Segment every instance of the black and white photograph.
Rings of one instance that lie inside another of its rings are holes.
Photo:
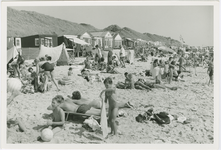
[[[2,67],[7,68],[0,74],[5,75],[4,81],[6,86],[5,98],[3,107],[6,109],[4,114],[6,139],[6,144],[15,145],[35,144],[39,145],[46,144],[151,144],[159,145],[164,144],[176,145],[181,144],[215,144],[219,133],[216,129],[220,117],[215,118],[215,114],[219,115],[219,88],[219,73],[219,47],[214,44],[219,36],[215,36],[216,27],[215,6],[216,2],[191,4],[165,5],[147,3],[141,4],[135,2],[127,5],[131,2],[101,3],[97,2],[91,5],[87,3],[74,3],[68,4],[52,2],[35,4],[27,2],[13,4],[13,2],[4,4],[5,20],[2,27],[6,27],[2,37],[4,43],[2,51],[7,51],[6,55],[1,54],[2,62]],[[218,95],[213,93],[218,91]]]

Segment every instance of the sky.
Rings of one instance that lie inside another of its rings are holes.
[[[213,46],[213,25],[214,27],[213,18],[213,6],[37,6],[33,7],[29,6],[20,6],[18,7],[10,7],[14,9],[21,10],[34,11],[43,14],[77,23],[85,23],[90,24],[98,29],[102,29],[114,24],[118,25],[122,28],[127,27],[139,32],[143,33],[147,32],[148,33],[160,35],[173,38],[173,39],[180,40],[180,34],[182,37],[186,44],[193,46]]]

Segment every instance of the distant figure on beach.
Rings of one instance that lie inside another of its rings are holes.
[[[213,84],[213,75],[214,71],[213,66],[213,58],[212,60],[209,64],[209,66],[207,72],[209,76],[209,80],[208,85]]]
[[[73,70],[71,66],[68,70],[68,76],[71,76],[73,74]]]
[[[102,99],[102,103],[103,101],[102,94],[105,93],[105,97],[104,102],[107,103],[107,101],[109,105],[108,116],[109,116],[108,118],[108,122],[111,128],[111,133],[109,134],[113,135],[117,135],[117,127],[116,120],[118,113],[119,106],[118,105],[116,93],[116,89],[113,86],[113,82],[111,78],[109,77],[104,80],[104,84],[106,89],[104,90],[100,93],[100,98]]]
[[[18,53],[18,57],[17,55],[14,59],[9,65],[10,66],[13,68],[14,72],[14,77],[19,77],[17,78],[21,79],[21,75],[20,68],[22,64],[23,64],[25,60],[24,59],[20,54],[21,53]]]
[[[85,68],[87,69],[91,69],[91,63],[89,59],[89,56],[87,56],[85,61],[84,62]]]
[[[120,44],[119,48],[120,46],[120,63],[121,61],[122,68],[126,68],[125,63],[125,58],[126,54],[124,53],[126,53],[123,45],[121,46]]]
[[[107,65],[112,65],[112,60],[113,54],[113,50],[109,50],[108,52],[107,61]]]
[[[100,62],[100,60],[102,56],[102,54],[101,50],[97,44],[95,47],[96,54],[95,55],[95,62],[101,63]]]
[[[28,70],[29,73],[30,71],[31,75],[31,83],[34,87],[34,91],[37,92],[38,92],[38,76],[36,72],[34,71],[32,67],[31,66]]]
[[[196,71],[198,61],[197,58],[196,54],[194,53],[193,52],[193,56],[192,60],[193,64],[193,68],[195,75],[196,77],[197,75],[197,69]]]

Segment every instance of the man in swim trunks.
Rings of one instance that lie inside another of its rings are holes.
[[[69,100],[69,99],[66,100],[62,97],[64,96],[58,95],[61,97],[62,101],[59,105],[60,108],[65,111],[69,111],[72,112],[85,114],[86,112],[92,114],[96,115],[100,115],[100,110],[96,109],[98,110],[95,109],[91,110],[91,106],[86,104],[84,104],[78,105]],[[52,110],[52,106],[51,105],[46,109],[51,110]]]
[[[66,100],[73,103],[74,103],[78,105],[89,105],[89,106],[97,109],[101,109],[102,103],[100,100],[92,100],[92,101],[81,97],[81,95],[79,91],[74,91],[72,94],[72,96],[68,96],[70,95],[66,96],[69,98],[67,99]],[[130,102],[124,103],[123,102],[119,102],[119,108],[133,108],[133,106]]]

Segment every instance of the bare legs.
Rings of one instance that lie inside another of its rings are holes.
[[[54,78],[54,71],[50,71],[52,72],[48,71],[43,72],[45,73],[45,78],[44,89],[46,92],[48,84],[48,79],[50,76],[52,80],[59,92],[60,90],[57,83]]]
[[[109,114],[108,112],[109,117],[108,121],[110,125],[111,129],[111,133],[109,134],[113,135],[116,135],[117,133],[117,127],[116,120],[118,112],[118,108],[116,108],[110,109],[109,107]]]
[[[52,81],[53,81],[58,90],[59,92],[60,90],[57,83],[54,78],[54,71],[51,71],[50,73]]]

